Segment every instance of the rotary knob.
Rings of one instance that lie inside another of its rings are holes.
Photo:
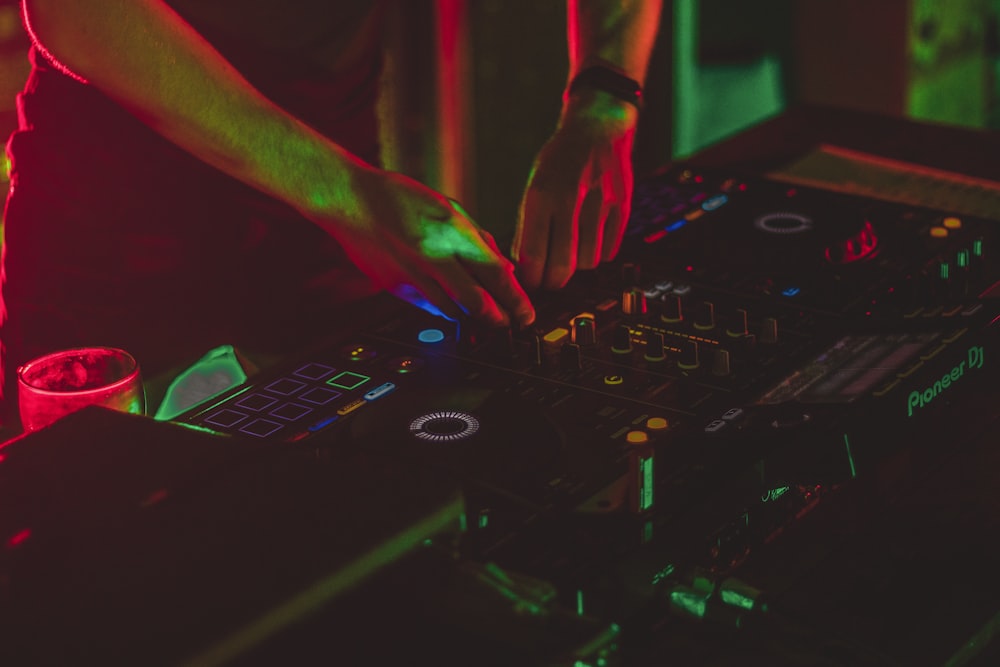
[[[647,336],[646,350],[643,357],[648,361],[653,362],[663,361],[666,357],[665,352],[665,344],[663,333],[654,332]]]
[[[580,315],[574,318],[572,322],[571,335],[571,342],[579,346],[588,346],[596,343],[596,325],[593,317]]]
[[[629,354],[632,350],[632,341],[631,332],[628,325],[622,324],[615,329],[613,334],[612,351],[619,354]]]
[[[683,311],[681,297],[677,295],[666,295],[662,298],[663,308],[660,318],[663,322],[673,324],[683,321]]]
[[[646,297],[643,290],[634,287],[624,291],[621,299],[622,310],[625,315],[636,317],[644,315],[647,311]]]
[[[742,338],[748,334],[748,310],[738,308],[733,311],[726,329],[727,335],[733,338]]]
[[[722,349],[716,349],[714,352],[712,367],[712,374],[720,377],[729,375],[731,371],[730,354],[728,350]]]
[[[776,319],[772,317],[768,317],[763,320],[761,324],[761,330],[759,338],[759,342],[766,344],[774,344],[778,342],[778,323]]]
[[[578,371],[582,370],[582,356],[580,346],[575,343],[566,343],[560,350],[560,362],[563,368],[570,371]]]
[[[697,341],[689,340],[684,340],[681,344],[681,354],[676,365],[682,370],[695,370],[700,366],[699,351],[699,345]]]
[[[709,301],[703,301],[692,325],[697,329],[702,330],[712,330],[715,326],[715,318],[714,303]]]

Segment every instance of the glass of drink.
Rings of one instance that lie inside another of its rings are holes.
[[[99,405],[134,414],[145,414],[145,396],[138,363],[129,353],[121,349],[105,347],[86,347],[59,351],[42,356],[23,365],[17,370],[19,412],[24,431],[34,431],[44,427],[65,415],[89,405]]]

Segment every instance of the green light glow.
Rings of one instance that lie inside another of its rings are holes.
[[[762,502],[772,502],[778,499],[784,495],[789,491],[790,486],[781,486],[769,490],[764,493],[761,498]],[[744,515],[747,522],[749,522],[749,515]]]
[[[972,254],[977,257],[983,257],[983,239],[977,239],[973,241],[972,250]]]
[[[584,615],[584,598],[582,589],[578,589],[576,595],[577,613],[580,617]]]
[[[845,433],[843,437],[844,437],[844,442],[850,468],[851,476],[852,479],[857,477],[856,467],[852,451],[850,446],[848,434]]]
[[[964,249],[959,251],[957,258],[957,263],[958,267],[963,268],[968,268],[970,261],[970,255],[968,249]]]
[[[676,568],[673,564],[668,564],[668,565],[653,575],[652,581],[652,585],[657,585],[668,577],[674,572]]]
[[[181,422],[176,422],[177,426],[196,431],[209,434],[214,436],[221,437],[225,437],[225,435],[209,428],[208,428],[193,424]]]
[[[479,572],[477,579],[514,604],[513,608],[516,613],[526,614],[537,616],[549,613],[547,607],[556,594],[554,587],[544,581],[523,575],[514,574],[514,578],[493,562],[484,564]]]
[[[942,262],[940,265],[940,277],[945,280],[950,277],[950,264],[947,262]]]
[[[641,511],[645,511],[651,509],[654,503],[654,461],[653,457],[646,457],[640,460],[640,482],[641,486],[639,503]]]
[[[621,633],[621,627],[615,623],[611,623],[604,631],[587,643],[577,648],[574,652],[576,656],[597,654],[596,663],[593,664],[600,666],[608,664],[606,657],[609,653],[617,651],[618,645],[616,641]],[[587,667],[591,667],[591,663],[585,661],[578,658],[574,662],[575,667],[582,666]]]
[[[479,520],[478,525],[480,529],[488,527],[489,518],[488,514],[482,512],[479,516]]]
[[[748,610],[753,610],[755,603],[753,599],[737,591],[729,589],[723,589],[720,596],[722,601],[728,605]]]
[[[464,501],[459,494],[451,501],[429,516],[407,528],[321,580],[220,640],[203,652],[181,663],[186,667],[208,667],[230,663],[279,633],[319,610],[331,600],[359,584],[379,570],[397,560],[404,554],[422,544],[428,535],[453,529],[458,517],[464,514]],[[248,580],[247,585],[252,586],[253,582]]]
[[[163,421],[172,419],[186,411],[246,381],[247,375],[237,357],[232,345],[223,345],[210,351],[173,380],[155,414],[154,419]]]
[[[476,262],[488,263],[491,259],[482,243],[477,243],[458,228],[449,224],[444,224],[440,221],[427,221],[422,235],[421,250],[426,256],[434,258],[455,257]]]
[[[703,619],[707,610],[707,595],[687,588],[678,588],[670,592],[671,604],[686,612],[694,618],[699,619]]]

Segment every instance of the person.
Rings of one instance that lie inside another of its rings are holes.
[[[375,107],[380,69],[380,27],[392,2],[197,0],[23,0],[23,19],[32,39],[32,72],[19,98],[20,126],[7,143],[13,171],[5,210],[3,360],[8,395],[16,366],[52,349],[101,344],[129,349],[147,374],[163,373],[219,344],[232,343],[251,349],[288,351],[329,331],[342,304],[379,290],[420,297],[450,318],[471,317],[493,326],[528,325],[535,315],[527,290],[562,287],[578,268],[590,268],[615,255],[627,220],[632,186],[630,156],[639,109],[626,84],[643,84],[660,12],[661,0],[570,0],[567,5],[571,92],[566,92],[558,126],[540,151],[527,182],[510,259],[458,204],[411,178],[379,168]]]

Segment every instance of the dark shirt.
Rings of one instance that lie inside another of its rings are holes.
[[[365,292],[366,282],[327,235],[286,206],[232,179],[171,144],[90,85],[72,79],[33,48],[33,70],[19,99],[20,127],[7,144],[14,171],[5,214],[3,360],[8,388],[16,365],[52,349],[108,344],[132,351],[147,374],[157,374],[225,342],[273,352],[285,351],[327,328],[337,304]],[[378,159],[376,104],[381,61],[381,2],[174,0],[168,2],[267,96],[359,156],[373,162]]]

